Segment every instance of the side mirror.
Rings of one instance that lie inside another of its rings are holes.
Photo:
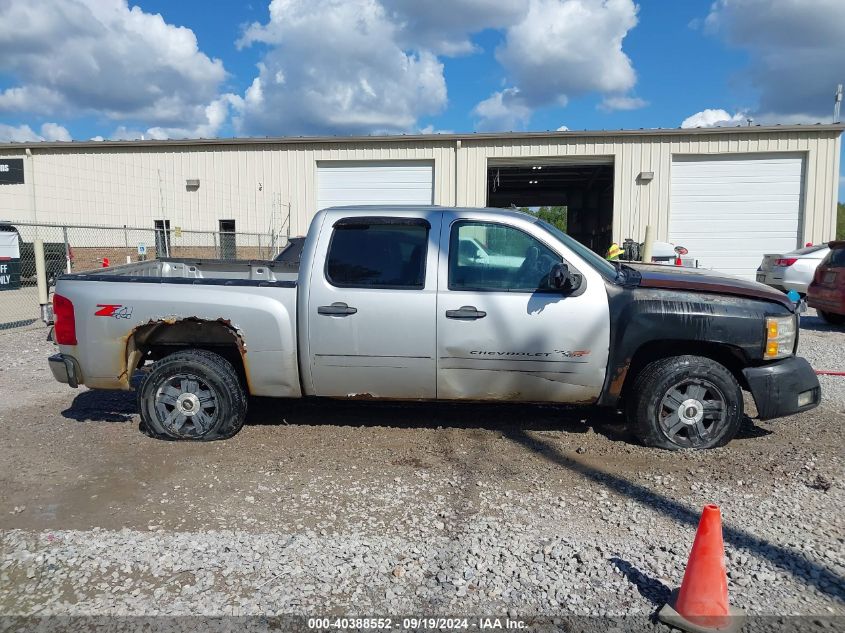
[[[549,275],[550,286],[557,289],[570,292],[576,290],[580,287],[582,279],[581,275],[576,273],[571,272],[567,264],[558,262],[554,264]]]

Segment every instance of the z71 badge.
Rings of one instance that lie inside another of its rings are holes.
[[[106,317],[110,317],[118,319],[127,319],[131,318],[133,310],[132,306],[127,306],[120,304],[97,304],[96,308],[101,308],[95,312],[95,316]]]

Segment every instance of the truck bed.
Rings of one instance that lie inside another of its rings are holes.
[[[189,346],[209,338],[199,328],[199,323],[220,324],[232,336],[243,359],[246,378],[254,395],[293,397],[300,395],[296,340],[297,265],[257,260],[212,260],[165,258],[64,275],[58,279],[56,294],[72,301],[78,345],[62,347],[63,351],[72,355],[85,370],[80,373],[80,383],[94,388],[130,389],[128,364],[136,336],[148,337],[153,330],[162,335],[165,326],[177,333],[161,344]]]
[[[229,260],[174,258],[163,258],[70,274],[63,277],[67,279],[101,281],[153,283],[209,284],[222,285],[271,285],[289,287],[295,287],[299,266],[299,262],[280,262],[257,260]]]

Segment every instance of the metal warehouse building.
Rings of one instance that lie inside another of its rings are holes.
[[[569,233],[601,253],[611,241],[642,240],[646,225],[653,226],[656,239],[686,245],[703,266],[746,276],[752,276],[764,252],[785,252],[807,242],[816,243],[834,238],[842,124],[810,126],[794,126],[529,133],[465,134],[308,138],[239,139],[0,144],[0,218],[20,222],[79,224],[303,234],[316,210],[333,205],[416,203],[467,206],[514,206],[566,205]]]

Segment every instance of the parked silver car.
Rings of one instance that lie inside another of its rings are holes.
[[[756,275],[757,281],[786,292],[793,290],[803,295],[807,293],[808,286],[812,281],[817,267],[821,261],[830,252],[827,244],[803,247],[784,254],[765,254]]]

